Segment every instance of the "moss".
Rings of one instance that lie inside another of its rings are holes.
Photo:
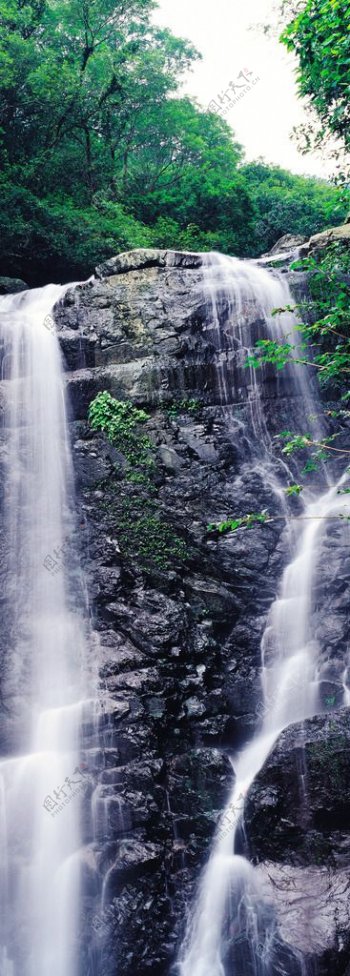
[[[109,503],[103,502],[101,506],[112,517],[122,552],[125,558],[136,558],[140,567],[146,571],[153,568],[165,570],[171,569],[174,564],[187,562],[188,554],[186,543],[177,533],[161,507],[154,478],[156,472],[155,447],[148,435],[142,434],[139,427],[149,419],[149,415],[133,406],[129,401],[117,401],[106,391],[97,395],[90,405],[89,412],[89,420],[93,429],[103,432],[111,444],[116,447],[127,461],[127,467],[122,477],[119,476],[117,493],[113,493]]]
[[[175,398],[166,409],[165,414],[171,419],[175,419],[182,413],[198,414],[201,407],[201,404],[199,400],[194,398],[189,399],[183,398]]]
[[[347,757],[348,741],[346,736],[339,734],[330,737],[329,741],[316,742],[310,744],[308,750],[319,771],[319,775],[327,775],[328,782],[330,787],[336,790],[342,787],[344,774],[347,767]]]

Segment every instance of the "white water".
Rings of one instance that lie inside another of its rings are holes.
[[[350,502],[339,501],[336,486],[315,497],[308,492],[306,506],[296,530],[297,539],[291,561],[284,572],[279,594],[272,606],[262,642],[262,688],[264,696],[264,720],[253,739],[233,760],[235,784],[215,837],[212,851],[201,881],[195,905],[189,919],[178,962],[179,976],[266,976],[275,972],[273,956],[277,944],[274,920],[261,888],[257,872],[247,860],[234,851],[244,811],[244,798],[282,730],[323,710],[319,701],[318,645],[310,629],[312,587],[317,571],[320,541],[329,517],[350,513]],[[227,335],[231,348],[244,346],[244,325],[259,314],[267,328],[267,335],[279,337],[290,333],[293,325],[293,315],[271,317],[271,310],[292,303],[287,283],[261,268],[215,255],[209,258],[205,276],[205,288],[209,293],[214,321],[221,330],[220,316],[224,302],[229,309]],[[270,479],[269,440],[262,412],[262,403],[256,379],[251,377],[251,387],[254,399],[253,430],[261,436],[261,472],[277,493],[282,490]],[[306,370],[295,365],[293,369],[295,389],[302,396],[306,422],[311,408],[317,414],[319,407],[312,394]],[[229,401],[228,376],[221,375],[221,389],[224,402]],[[344,683],[344,704],[348,703],[349,693]],[[255,314],[246,304],[255,299]],[[242,956],[242,938],[249,947]],[[345,474],[339,483],[345,483],[349,476]]]
[[[213,326],[216,333],[216,345],[221,351],[221,361],[218,365],[218,376],[222,403],[232,403],[233,395],[243,393],[251,402],[253,431],[258,435],[262,425],[269,445],[261,401],[259,375],[253,367],[246,368],[247,356],[258,337],[276,339],[283,338],[297,348],[300,343],[299,334],[295,329],[296,320],[293,308],[295,304],[286,277],[261,267],[254,263],[215,253],[204,255],[204,278],[202,288],[207,301],[208,313],[207,319],[209,328]],[[298,365],[298,369],[293,371],[293,395],[302,398],[305,418],[314,411],[314,403],[307,371],[305,367]],[[232,387],[233,373],[238,370],[244,371],[243,390],[234,391]],[[263,336],[252,333],[252,324],[258,320]],[[271,313],[282,309],[289,310],[276,314]],[[286,368],[290,375],[291,367]]]
[[[4,860],[1,880],[0,976],[75,976],[78,972],[77,947],[77,916],[79,900],[80,803],[87,782],[79,768],[79,735],[83,699],[87,697],[84,676],[85,636],[82,601],[78,599],[81,581],[74,551],[75,522],[72,467],[66,417],[62,367],[58,341],[47,317],[64,290],[55,285],[0,299],[0,340],[2,356],[2,398],[4,414],[3,453],[5,491],[3,532],[6,566],[4,599],[8,623],[2,682],[5,712],[1,726],[9,732],[9,754],[0,761],[0,837]]]
[[[71,598],[80,588],[79,571],[74,558],[74,513],[72,468],[66,421],[60,354],[56,336],[47,326],[47,315],[63,291],[57,286],[0,300],[4,429],[2,456],[5,473],[4,526],[6,564],[4,601],[12,616],[6,623],[8,638],[2,682],[10,749],[0,762],[0,841],[2,850],[0,940],[0,976],[79,976],[77,940],[79,892],[80,802],[85,780],[79,772],[79,729],[90,691],[85,684],[85,631],[82,607]],[[321,498],[308,500],[291,564],[285,571],[279,596],[271,610],[262,645],[262,680],[265,697],[265,720],[255,739],[234,759],[236,782],[217,835],[180,956],[180,976],[226,976],[225,958],[230,944],[246,933],[253,947],[262,941],[260,969],[230,969],[230,976],[247,976],[252,972],[267,973],[274,936],[273,922],[268,920],[256,872],[246,860],[233,852],[246,792],[264,762],[282,728],[318,711],[318,648],[309,631],[312,581],[317,567],[318,548],[326,517],[340,511],[336,489],[329,489]],[[286,282],[260,268],[228,259],[210,259],[206,278],[209,300],[217,330],[221,328],[217,307],[219,298],[227,303],[231,325],[227,331],[227,347],[233,362],[243,353],[244,331],[257,302],[270,335],[288,334],[293,321],[290,316],[271,318],[271,309],[291,301]],[[271,474],[268,454],[270,445],[256,373],[251,372],[251,417],[255,432],[261,439],[261,462],[271,487],[281,498],[282,490]],[[305,370],[295,371],[295,385],[308,409],[314,405]],[[221,402],[229,402],[230,372],[225,369],[223,356]],[[105,813],[96,794],[93,806],[98,826]],[[344,700],[349,701],[344,668]],[[238,320],[238,336],[232,325]],[[232,924],[227,932],[227,913]]]

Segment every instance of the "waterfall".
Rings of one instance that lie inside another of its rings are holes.
[[[109,838],[108,797],[100,785],[94,789],[81,753],[84,730],[92,754],[102,725],[108,738],[108,719],[101,723],[96,701],[96,675],[85,588],[78,557],[78,520],[74,497],[74,476],[67,422],[61,354],[51,312],[66,290],[58,285],[0,298],[0,403],[2,422],[0,457],[2,517],[0,540],[2,584],[2,639],[0,717],[0,840],[2,852],[0,934],[0,976],[88,976],[102,972],[105,964],[101,947],[109,903],[109,874],[116,866],[91,857],[90,890],[81,891],[81,867],[91,831],[98,854]],[[261,644],[261,682],[263,717],[252,740],[230,757],[236,781],[219,822],[176,964],[180,976],[306,976],[303,961],[280,937],[278,919],[261,872],[241,854],[245,797],[283,729],[323,711],[320,689],[326,666],[312,628],[312,596],[323,535],[329,520],[340,513],[338,488],[347,482],[347,473],[331,486],[324,471],[303,494],[304,511],[286,527],[290,557],[269,612]],[[293,304],[286,277],[251,263],[214,255],[203,256],[203,283],[209,356],[213,353],[217,379],[216,400],[229,417],[240,411],[238,422],[242,429],[247,416],[245,470],[259,475],[274,497],[275,509],[289,519],[284,486],[291,473],[287,464],[275,455],[272,434],[286,424],[270,413],[284,401],[283,414],[319,439],[322,435],[319,403],[308,369],[293,363],[278,377],[269,367],[260,374],[245,366],[246,354],[260,336],[289,337],[296,322],[291,310],[273,316],[271,312]],[[129,830],[122,798],[117,800],[120,834]],[[350,702],[346,664],[338,678],[343,682],[344,705]],[[79,909],[84,894],[86,911],[82,945]],[[99,872],[106,868],[97,915]],[[340,502],[343,516],[350,512],[346,498]]]
[[[262,890],[258,872],[240,852],[245,796],[283,729],[323,711],[319,694],[320,668],[320,650],[311,629],[312,589],[316,577],[320,543],[329,517],[350,513],[349,503],[339,503],[338,488],[350,476],[346,473],[336,486],[305,491],[305,507],[290,539],[292,547],[291,560],[284,572],[277,597],[270,609],[261,647],[261,678],[264,700],[263,719],[252,740],[231,759],[236,781],[215,834],[212,851],[200,882],[196,900],[189,917],[177,964],[179,976],[274,976],[280,973],[296,976],[305,972],[302,960],[295,958],[289,970],[286,949],[279,938],[273,911]],[[218,334],[223,331],[227,350],[235,350],[230,369],[230,352],[223,358],[219,378],[219,386],[223,401],[227,403],[238,397],[237,364],[240,369],[252,338],[251,323],[256,320],[263,324],[265,337],[287,336],[296,322],[292,312],[272,316],[272,310],[294,304],[285,278],[253,264],[210,254],[204,268],[204,289],[208,303],[208,315]],[[276,462],[271,455],[271,441],[265,420],[260,386],[257,378],[249,375],[252,404],[251,425],[255,439],[259,438],[259,465],[261,473],[273,492],[282,494],[282,487],[276,474]],[[294,393],[304,416],[304,430],[310,430],[309,413],[316,415],[314,437],[320,434],[319,403],[306,369],[294,363],[289,369]],[[344,705],[350,700],[348,690],[344,687]]]
[[[86,611],[82,581],[75,546],[76,521],[71,454],[68,435],[60,348],[49,312],[65,291],[57,285],[0,299],[1,402],[3,421],[1,460],[3,488],[3,518],[1,544],[3,579],[3,652],[1,681],[2,693],[0,717],[4,752],[0,764],[0,829],[2,848],[0,943],[0,976],[78,976],[77,940],[79,892],[80,803],[88,787],[88,778],[79,758],[82,709],[88,693],[86,685]]]

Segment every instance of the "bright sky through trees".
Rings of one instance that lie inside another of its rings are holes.
[[[269,162],[283,166],[294,172],[305,173],[328,177],[332,172],[332,165],[316,155],[304,156],[298,152],[296,142],[290,137],[293,127],[300,124],[305,118],[302,104],[297,97],[295,78],[295,61],[278,41],[277,36],[267,38],[262,30],[254,29],[254,25],[267,23],[277,25],[276,0],[175,0],[160,0],[155,20],[170,27],[174,33],[187,37],[196,45],[203,55],[203,60],[195,65],[186,83],[186,90],[197,98],[206,107],[211,100],[226,90],[230,81],[235,79],[242,68],[247,67],[261,78],[254,89],[237,103],[225,117],[234,130],[236,136],[246,149],[247,159],[253,159],[262,156]]]

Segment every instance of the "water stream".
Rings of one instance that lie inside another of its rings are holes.
[[[285,569],[277,597],[270,610],[261,646],[261,678],[264,703],[263,720],[252,741],[232,758],[235,783],[217,830],[208,863],[204,871],[178,959],[179,976],[274,976],[278,973],[299,976],[304,973],[302,960],[294,960],[291,970],[283,960],[283,951],[276,930],[276,921],[260,886],[258,873],[240,853],[240,836],[246,795],[283,729],[323,711],[319,695],[319,647],[311,628],[312,589],[316,574],[321,540],[328,518],[350,513],[350,503],[339,500],[338,487],[350,478],[347,472],[335,486],[305,492],[305,508],[289,539],[292,545],[291,560]],[[247,350],[247,325],[257,318],[265,324],[265,335],[273,337],[289,336],[296,321],[292,312],[271,316],[272,310],[294,304],[285,278],[256,266],[215,255],[208,257],[204,275],[204,288],[210,299],[208,311],[220,332],[224,312],[226,341],[236,350],[235,369]],[[258,379],[251,375],[252,407],[251,423],[254,433],[260,437],[260,471],[276,494],[282,491],[276,473],[276,463],[271,454],[272,445],[264,415]],[[314,437],[320,437],[319,403],[306,369],[296,364],[289,367],[296,395],[304,415],[304,430],[310,430],[310,412],[315,416]],[[232,389],[228,384],[236,382],[225,361],[219,382],[224,402],[232,402]],[[344,704],[348,703],[349,693],[344,684]]]
[[[0,299],[1,410],[3,419],[0,456],[4,513],[1,540],[3,631],[6,652],[2,661],[0,723],[3,752],[0,762],[0,839],[2,851],[0,937],[0,976],[83,976],[79,957],[78,922],[80,883],[81,821],[80,806],[88,785],[86,770],[80,762],[81,728],[94,705],[94,691],[87,677],[88,615],[76,544],[77,530],[72,462],[68,433],[61,353],[49,313],[64,292],[58,285]],[[219,825],[178,959],[179,976],[271,976],[285,970],[273,968],[278,940],[275,920],[264,897],[256,870],[241,854],[238,844],[246,794],[283,728],[319,712],[319,649],[311,630],[312,587],[317,569],[320,543],[327,519],[339,513],[338,488],[324,483],[322,489],[306,492],[303,516],[290,534],[291,557],[268,618],[261,649],[261,676],[265,716],[252,741],[232,758],[236,782]],[[295,321],[292,312],[272,316],[272,310],[293,303],[285,278],[256,265],[211,255],[206,257],[202,278],[209,327],[218,356],[218,388],[223,406],[248,396],[252,442],[252,469],[257,467],[286,512],[282,481],[287,467],[275,458],[259,378],[253,370],[243,372],[246,353],[257,337],[250,325],[256,320],[266,336],[289,335]],[[309,430],[309,413],[319,414],[319,405],[307,371],[295,364],[286,375]],[[91,805],[96,833],[105,829],[103,797],[96,791]],[[344,661],[344,703],[350,700]],[[313,430],[317,438],[321,431],[317,418]],[[248,954],[241,956],[242,936]]]
[[[55,285],[7,297],[0,300],[0,340],[3,429],[1,451],[4,490],[2,538],[3,586],[3,622],[6,638],[6,653],[3,660],[1,718],[2,742],[8,747],[0,763],[0,833],[5,862],[1,875],[0,976],[74,976],[78,972],[77,943],[79,890],[80,804],[86,788],[86,775],[79,758],[82,709],[88,692],[85,685],[86,613],[81,576],[74,543],[76,527],[72,462],[68,435],[61,356],[58,340],[54,333],[50,311],[65,290]]]

